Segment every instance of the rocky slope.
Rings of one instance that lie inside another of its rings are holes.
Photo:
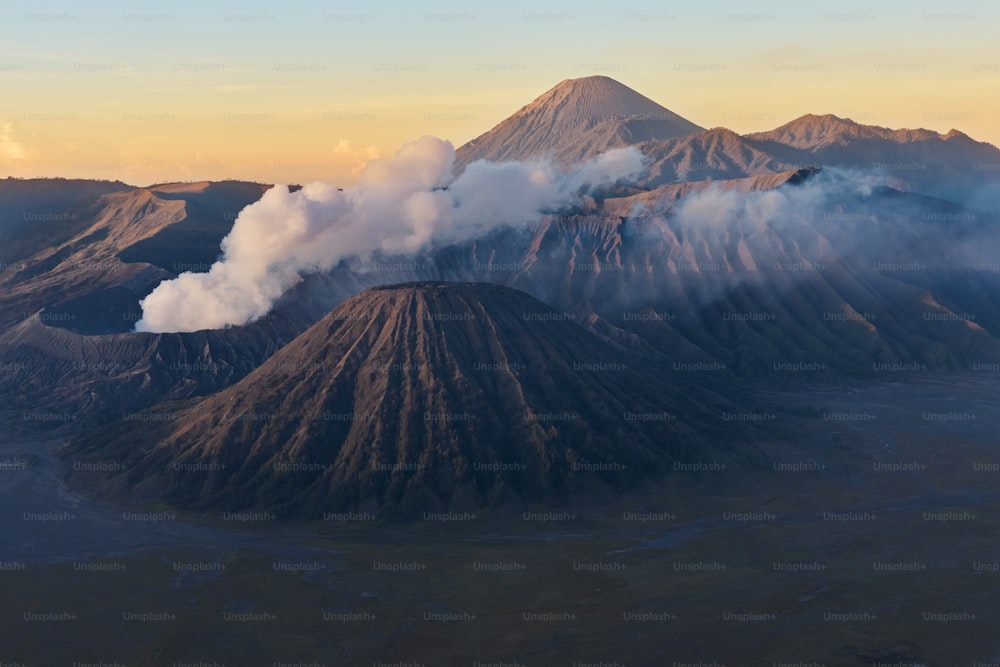
[[[126,423],[104,429],[76,443],[72,456],[124,463],[127,471],[103,486],[146,499],[162,499],[183,506],[259,507],[306,515],[351,509],[413,516],[423,511],[470,511],[496,504],[559,500],[592,486],[621,488],[667,472],[674,461],[751,459],[750,451],[736,449],[720,415],[726,403],[685,383],[676,385],[644,366],[642,360],[600,340],[565,316],[523,293],[496,285],[430,282],[374,288],[347,300],[239,383],[174,413],[152,412],[154,425],[147,428]]]

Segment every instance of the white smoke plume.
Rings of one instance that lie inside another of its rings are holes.
[[[265,315],[282,294],[297,283],[303,273],[327,270],[343,259],[377,252],[409,253],[430,244],[463,241],[500,226],[522,224],[536,220],[540,211],[574,203],[584,190],[634,176],[641,170],[645,158],[637,148],[611,150],[566,172],[546,161],[501,163],[475,162],[453,181],[454,149],[450,142],[426,136],[404,145],[392,159],[375,159],[364,168],[355,187],[341,189],[323,182],[314,182],[293,193],[285,186],[274,186],[260,200],[241,211],[229,235],[221,242],[222,256],[206,273],[184,273],[159,285],[141,303],[144,313],[135,330],[154,332],[184,332],[247,324]]]

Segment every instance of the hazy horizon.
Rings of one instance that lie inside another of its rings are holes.
[[[835,115],[890,128],[958,129],[978,140],[1000,145],[1000,66],[990,29],[1000,9],[961,1],[940,9],[848,2],[829,9],[786,5],[750,10],[734,2],[689,9],[666,9],[646,1],[615,9],[552,2],[542,9],[523,2],[485,9],[441,0],[418,8],[310,3],[230,5],[206,9],[188,1],[155,8],[136,8],[122,2],[86,9],[64,2],[8,10],[0,28],[0,82],[9,94],[0,114],[0,176],[119,179],[132,184],[229,179],[274,183],[353,182],[362,166],[373,157],[391,155],[406,142],[426,134],[449,140],[457,147],[484,132],[563,79],[607,75],[704,127],[724,126],[741,133],[769,130],[809,113]]]

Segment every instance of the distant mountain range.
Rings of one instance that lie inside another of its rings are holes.
[[[704,129],[604,75],[563,81],[496,126],[458,149],[456,163],[458,170],[478,159],[494,161],[524,160],[546,156],[563,163],[586,159],[612,148],[636,145],[649,159],[650,167],[638,184],[652,186],[679,181],[738,178],[811,166],[842,166],[881,171],[893,178],[895,187],[941,196],[968,197],[981,182],[1000,183],[1000,150],[991,144],[979,142],[954,129],[945,134],[923,129],[897,130],[865,125],[832,115],[805,115],[771,131],[741,136],[724,128]]]
[[[12,179],[0,183],[0,232],[7,240],[0,268],[0,393],[11,429],[102,424],[77,441],[73,455],[128,462],[128,473],[103,481],[118,492],[190,506],[267,504],[291,513],[314,513],[318,507],[376,507],[407,515],[421,508],[463,508],[561,498],[592,485],[620,488],[667,470],[673,461],[732,457],[749,465],[724,445],[741,437],[741,426],[719,424],[725,381],[780,383],[855,377],[901,378],[912,372],[968,371],[1000,367],[1000,266],[997,210],[970,208],[974,194],[996,186],[1000,151],[956,131],[888,130],[830,116],[806,116],[772,131],[743,136],[722,128],[705,130],[609,78],[592,77],[562,82],[495,128],[457,150],[458,171],[475,160],[523,160],[546,156],[565,165],[617,147],[636,146],[648,159],[637,180],[614,185],[519,229],[500,229],[469,242],[431,246],[417,253],[346,260],[330,271],[305,275],[266,318],[244,328],[171,334],[131,333],[142,298],[160,282],[187,270],[207,271],[238,213],[270,186],[237,182],[169,184],[138,188],[119,183]],[[575,476],[572,461],[628,463],[614,474]],[[676,415],[669,421],[624,421],[625,412]],[[529,415],[565,413],[579,417],[545,424]],[[147,424],[133,417],[144,409],[170,417]],[[477,419],[421,419],[424,414],[477,415]],[[324,414],[368,415],[363,419],[323,419]],[[225,464],[224,472],[201,474],[210,463]],[[547,318],[545,327],[517,313]]]

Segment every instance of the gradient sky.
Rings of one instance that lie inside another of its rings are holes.
[[[367,158],[393,153],[404,141],[429,133],[458,145],[485,131],[563,79],[598,74],[611,76],[704,127],[725,126],[741,132],[770,129],[806,113],[831,113],[889,127],[958,128],[978,139],[1000,145],[1000,4],[980,2],[767,2],[759,6],[737,1],[592,3],[506,1],[502,3],[305,2],[6,2],[0,12],[0,175],[118,178],[131,183],[230,178],[287,183],[318,179],[347,184]]]

